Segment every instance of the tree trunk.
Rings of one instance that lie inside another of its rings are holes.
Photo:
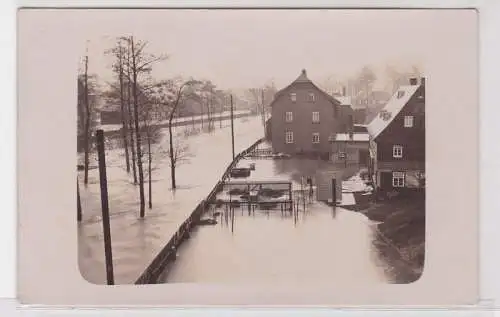
[[[170,161],[171,177],[171,181],[172,189],[176,189],[175,165],[175,157],[173,141],[172,120],[172,118],[170,118],[169,123],[169,153]]]
[[[127,87],[127,98],[128,116],[128,120],[130,136],[130,145],[132,156],[132,162],[133,176],[134,184],[137,184],[136,156],[134,144],[134,132],[133,125],[134,117],[132,111],[132,105],[131,107],[132,102],[131,85],[130,79],[131,75],[130,66],[130,51],[128,51],[127,62],[128,66],[127,71],[128,76]]]
[[[142,157],[141,140],[139,126],[138,103],[137,78],[138,77],[137,70],[135,51],[133,37],[131,37],[132,64],[133,82],[132,90],[133,92],[134,105],[135,129],[136,135],[137,155],[137,159],[139,182],[140,206],[140,217],[143,218],[145,214],[145,206],[144,183],[144,178],[142,161]]]
[[[201,129],[203,133],[204,124],[203,114],[204,115],[203,109],[204,107],[203,102],[203,98],[201,101],[201,111],[200,115],[201,123]]]
[[[90,115],[91,117],[89,101],[88,82],[88,56],[85,56],[85,62],[84,85],[84,97],[86,113],[85,123],[84,140],[84,152],[85,150],[84,159],[84,184],[87,185],[88,183],[89,157],[89,148],[90,140],[89,142],[90,126]]]
[[[151,144],[151,137],[149,134],[147,139],[148,145],[148,168],[149,182],[148,180],[149,189],[148,187],[149,191],[148,193],[149,195],[149,199],[148,203],[149,209],[152,209],[152,163]]]
[[[127,173],[131,172],[130,171],[130,163],[128,147],[127,132],[126,115],[125,108],[123,78],[123,63],[122,48],[120,44],[118,55],[119,53],[119,74],[120,96],[120,108],[121,112],[122,130],[122,134],[123,144],[125,152],[125,157]]]
[[[220,105],[221,103],[220,107],[219,122],[219,128],[222,128],[222,118],[223,112],[224,102],[221,102],[219,98]]]

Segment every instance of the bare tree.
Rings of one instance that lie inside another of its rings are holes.
[[[250,102],[254,107],[254,112],[258,114],[262,114],[261,101],[261,94],[262,88],[251,88],[246,91],[247,100],[248,98]]]
[[[153,155],[152,144],[157,142],[161,135],[161,130],[157,123],[161,120],[161,110],[160,105],[156,103],[154,99],[147,95],[146,91],[142,91],[141,98],[140,98],[143,102],[141,112],[141,121],[143,122],[144,132],[144,138],[147,145],[145,151],[147,154],[147,163],[148,165],[146,175],[148,179],[148,206],[150,210],[152,207],[152,187]]]
[[[129,121],[127,109],[125,109],[125,86],[126,76],[124,71],[126,62],[125,56],[126,52],[126,47],[125,47],[122,39],[118,38],[115,47],[114,47],[106,52],[108,54],[112,54],[116,59],[112,66],[113,71],[117,77],[118,85],[111,85],[111,88],[117,91],[117,101],[119,102],[122,125],[122,137],[125,154],[126,167],[128,174],[130,171],[130,160],[129,156],[128,133],[128,121]]]
[[[367,99],[372,90],[373,85],[377,79],[377,77],[374,71],[368,66],[364,66],[361,70],[357,78],[358,83],[363,87],[363,91]]]
[[[132,110],[133,108],[132,92],[131,69],[130,64],[131,66],[131,54],[130,45],[127,45],[126,55],[127,55],[126,61],[127,69],[126,86],[127,100],[128,128],[130,135],[130,146],[132,157],[132,162],[133,176],[134,184],[137,184],[137,173],[136,152],[134,144],[135,139],[134,138],[134,131],[133,124],[135,120],[134,114]]]
[[[78,152],[81,148],[79,142],[83,142],[84,162],[84,184],[88,185],[88,178],[89,164],[92,147],[92,133],[97,123],[97,111],[99,95],[97,85],[97,76],[88,73],[88,57],[86,54],[83,59],[83,68],[77,78],[77,116]]]
[[[139,96],[140,82],[142,75],[151,73],[151,68],[154,63],[167,59],[166,55],[158,56],[144,52],[148,42],[136,41],[133,36],[131,36],[122,38],[128,45],[130,52],[130,63],[127,67],[131,74],[131,78],[129,78],[132,90],[132,96],[134,120],[134,126],[136,138],[136,146],[137,162],[139,181],[140,209],[140,217],[143,218],[145,214],[144,174],[142,159],[141,134],[139,112]]]
[[[169,164],[171,168],[175,171],[175,169],[180,165],[188,162],[192,156],[192,154],[188,145],[185,141],[184,137],[180,135],[176,135],[172,140],[175,140],[170,145],[166,152],[170,158]]]
[[[89,155],[89,144],[90,134],[89,136],[90,130],[90,120],[91,116],[89,99],[88,78],[88,54],[86,54],[84,58],[84,66],[83,83],[83,87],[84,91],[83,94],[85,109],[84,147],[84,184],[87,185],[88,183]]]
[[[201,85],[199,93],[203,104],[206,109],[207,117],[207,124],[208,124],[207,128],[210,133],[214,128],[213,115],[215,102],[214,104],[214,90],[216,86],[209,80],[204,80],[206,81],[201,82],[200,81]],[[202,115],[203,117],[203,112]]]
[[[187,81],[183,81],[182,79],[176,79],[163,82],[157,85],[158,88],[156,94],[158,102],[162,107],[168,121],[169,141],[169,150],[168,150],[170,162],[171,176],[171,185],[173,190],[177,189],[176,176],[176,159],[177,151],[174,146],[173,121],[178,108],[182,103],[189,91],[188,87],[194,87],[200,85],[202,82],[191,79]]]

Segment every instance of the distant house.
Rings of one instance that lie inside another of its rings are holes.
[[[391,94],[385,91],[375,90],[366,94],[362,92],[357,95],[352,97],[352,101],[351,101],[353,109],[364,109],[374,107],[385,104],[391,97]]]
[[[385,105],[392,95],[384,91],[374,90],[376,91],[372,91],[367,95],[361,92],[357,95],[351,98],[351,102],[354,113],[354,123],[369,123],[374,117]]]
[[[335,140],[332,144],[332,154],[331,158],[332,162],[337,164],[342,163],[347,164],[358,164],[367,167],[369,162],[369,134],[366,132],[360,132],[356,133],[340,133],[336,134]]]
[[[385,106],[367,127],[370,137],[370,148],[371,160],[370,169],[376,189],[383,192],[396,191],[400,192],[410,188],[416,189],[425,187],[425,78],[421,78],[419,84],[417,78],[413,78],[408,85],[399,87],[399,88]]]
[[[100,124],[104,125],[113,124],[120,124],[122,123],[122,119],[121,115],[120,106],[116,104],[106,104],[100,109],[99,113],[100,119]]]
[[[337,133],[348,132],[352,127],[352,116],[349,117],[349,106],[343,106],[339,101],[316,86],[307,76],[306,70],[303,70],[299,77],[289,85],[276,93],[275,97],[270,106],[272,123],[270,133],[273,151],[291,154],[312,154],[328,159],[332,151],[331,143]]]

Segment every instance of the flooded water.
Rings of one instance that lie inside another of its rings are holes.
[[[234,222],[226,222],[219,216],[217,225],[198,227],[179,250],[179,256],[165,276],[165,282],[248,283],[303,283],[339,282],[368,284],[386,282],[385,277],[377,256],[372,249],[372,224],[364,215],[337,207],[335,211],[325,204],[311,200],[304,211],[298,212],[296,217],[279,209],[266,211],[255,210],[249,214],[246,207],[234,209]],[[184,141],[189,145],[192,156],[189,162],[178,167],[177,172],[178,189],[174,192],[170,189],[170,175],[166,157],[157,157],[153,174],[153,208],[149,210],[146,203],[146,216],[143,220],[139,218],[138,186],[133,185],[131,175],[125,172],[122,148],[106,152],[111,219],[111,231],[115,284],[133,283],[168,241],[178,227],[214,186],[232,159],[230,128],[226,122],[225,127],[209,133],[190,136]],[[80,271],[85,279],[95,284],[105,284],[105,265],[101,215],[99,182],[97,169],[91,169],[88,188],[83,186],[83,174],[79,174],[83,214],[83,221],[78,226]],[[262,181],[291,181],[294,191],[300,189],[301,177],[313,176],[318,169],[337,169],[345,171],[344,178],[350,177],[358,170],[359,166],[335,166],[325,161],[306,159],[243,159],[238,165],[244,167],[255,162],[255,169],[247,180]],[[247,119],[237,119],[235,125],[235,149],[237,153],[246,148],[263,135],[263,128],[258,117]]]
[[[177,178],[178,188],[174,193],[170,187],[170,170],[165,155],[156,157],[152,179],[153,187],[153,206],[152,210],[146,208],[146,218],[139,219],[139,187],[133,184],[131,174],[126,173],[122,149],[111,150],[106,152],[108,183],[112,247],[115,279],[116,284],[133,283],[167,242],[178,227],[194,209],[199,202],[208,194],[232,160],[230,124],[226,122],[221,130],[217,123],[213,132],[189,136],[185,141],[189,146],[191,157],[189,162],[181,165],[177,169]],[[78,226],[79,244],[79,266],[83,277],[90,282],[98,284],[106,284],[103,236],[101,214],[99,176],[97,169],[91,169],[89,175],[89,183],[86,188],[83,184],[83,172],[79,173],[83,220]],[[264,131],[259,117],[235,120],[235,149],[237,153],[248,147],[263,135]],[[145,186],[146,198],[148,197],[147,185]],[[91,161],[91,165],[96,165],[96,161]],[[177,132],[183,128],[176,128]]]
[[[256,284],[297,283],[311,283],[316,284],[327,283],[370,284],[387,282],[382,265],[372,247],[373,235],[373,223],[362,214],[346,210],[339,207],[333,208],[323,203],[307,199],[305,211],[301,202],[296,218],[294,212],[282,211],[279,207],[273,210],[251,210],[245,205],[234,208],[234,221],[223,213],[229,212],[226,205],[214,210],[221,212],[216,225],[198,227],[178,251],[178,257],[165,274],[163,282],[174,283],[252,283]],[[293,191],[301,188],[300,182],[301,176],[311,176],[318,169],[343,169],[324,161],[300,159],[266,160],[252,160],[241,160],[239,166],[247,166],[251,163],[255,163],[255,170],[247,179],[233,179],[233,181],[292,181]],[[348,168],[345,176],[349,177],[357,170],[357,166]]]

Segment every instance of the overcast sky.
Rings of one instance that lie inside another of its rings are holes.
[[[446,43],[438,42],[432,37],[443,39],[441,32],[449,32],[448,28],[438,26],[447,24],[446,19],[456,17],[443,11],[431,10],[277,10],[115,10],[91,15],[98,26],[88,34],[90,62],[90,70],[105,78],[110,77],[109,59],[104,58],[102,52],[112,45],[113,36],[133,34],[138,38],[149,42],[149,51],[153,53],[167,53],[171,58],[155,66],[154,76],[158,78],[170,78],[178,75],[210,79],[221,88],[230,89],[259,86],[272,80],[281,88],[297,77],[303,68],[307,69],[309,77],[320,84],[330,77],[342,79],[355,74],[364,65],[371,65],[382,74],[388,62],[402,68],[416,63],[425,70],[426,59],[431,59],[433,50],[446,48]]]

